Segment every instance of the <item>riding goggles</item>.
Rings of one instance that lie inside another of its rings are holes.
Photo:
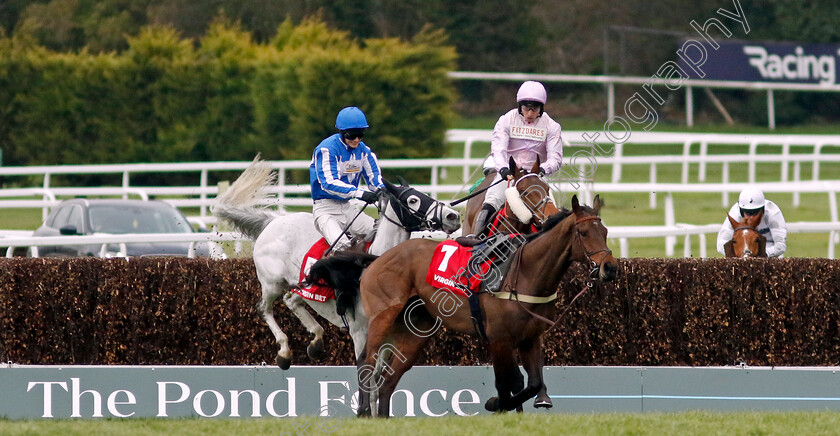
[[[532,101],[521,101],[520,104],[521,109],[525,110],[525,109],[537,111],[541,109],[542,108],[542,104],[538,102]]]
[[[753,209],[747,209],[741,208],[740,211],[742,216],[754,216],[764,209],[762,206],[761,208]]]
[[[346,130],[348,131],[343,131],[342,134],[343,138],[347,140],[354,140],[358,138],[363,138],[365,133],[364,130]]]

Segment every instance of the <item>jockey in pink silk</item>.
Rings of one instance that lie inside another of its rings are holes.
[[[494,167],[497,172],[493,182],[497,182],[504,177],[511,181],[513,177],[507,165],[511,156],[520,168],[532,168],[538,157],[541,163],[540,176],[551,175],[561,168],[563,153],[563,146],[561,136],[561,126],[543,110],[548,96],[542,83],[528,80],[521,85],[517,94],[517,108],[511,110],[500,117],[495,126],[491,144],[491,155]],[[504,194],[507,184],[500,183],[488,189],[481,211],[477,215],[473,233],[478,236],[484,232],[493,214],[501,208],[505,201]]]

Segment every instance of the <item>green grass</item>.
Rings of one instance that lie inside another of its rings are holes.
[[[697,411],[678,413],[539,414],[512,414],[470,417],[416,418],[396,418],[388,420],[377,420],[348,418],[323,421],[318,428],[314,417],[303,417],[287,419],[230,420],[198,419],[61,420],[0,421],[0,434],[11,436],[24,435],[119,435],[123,436],[176,434],[181,435],[270,435],[297,434],[354,436],[381,434],[399,434],[417,436],[451,434],[460,436],[481,435],[678,435],[835,435],[840,427],[840,412],[752,412],[722,413]],[[328,434],[321,428],[334,430]]]

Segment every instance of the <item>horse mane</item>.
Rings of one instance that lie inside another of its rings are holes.
[[[307,276],[301,284],[304,287],[314,284],[327,286],[345,293],[348,295],[354,295],[358,293],[360,278],[363,270],[371,263],[379,257],[365,253],[349,252],[338,252],[331,256],[320,260],[313,264]]]
[[[555,227],[557,225],[573,213],[574,212],[565,208],[561,208],[558,212],[554,214],[547,218],[543,225],[542,229],[538,233],[531,234],[526,237],[526,241],[531,240],[539,236]]]

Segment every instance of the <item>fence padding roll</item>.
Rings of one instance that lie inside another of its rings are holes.
[[[615,283],[596,283],[570,306],[555,328],[543,338],[547,365],[729,365],[741,363],[770,366],[840,365],[840,261],[823,259],[620,259],[621,273]],[[277,348],[271,333],[254,308],[261,292],[251,259],[221,261],[175,258],[101,259],[36,259],[14,258],[0,260],[0,360],[23,364],[256,364],[273,361]],[[305,356],[309,335],[280,301],[275,306],[279,324],[289,336],[296,364],[353,365],[353,352],[349,335],[321,320],[327,331],[327,357],[317,363]],[[427,365],[487,364],[486,344],[476,339],[443,331],[436,336],[419,363]],[[558,317],[586,283],[586,272],[578,264],[569,271],[556,303]]]

